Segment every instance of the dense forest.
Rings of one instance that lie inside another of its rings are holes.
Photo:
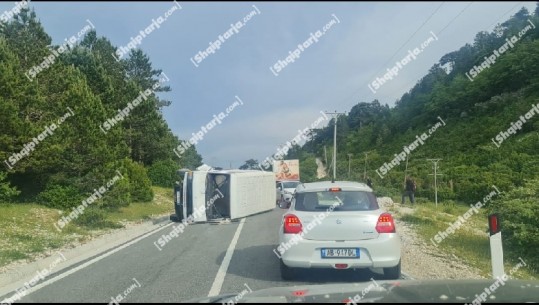
[[[539,133],[539,48],[539,29],[531,25],[539,25],[539,5],[533,14],[524,8],[492,31],[478,33],[473,44],[467,44],[456,51],[444,55],[412,89],[396,101],[396,106],[391,108],[377,100],[357,103],[347,114],[337,118],[337,180],[364,181],[364,170],[373,181],[375,191],[380,195],[399,195],[406,175],[412,176],[418,184],[417,196],[435,201],[433,163],[427,159],[439,159],[437,171],[438,200],[443,203],[455,202],[469,205],[480,201],[496,187],[504,194],[486,203],[489,211],[501,213],[504,230],[504,241],[508,247],[515,247],[519,253],[534,257],[539,246]],[[290,151],[286,159],[300,159],[301,180],[316,181],[316,157],[324,161],[324,146],[331,164],[333,144],[333,121],[326,127],[315,131],[307,143]],[[528,26],[527,31],[518,42],[496,58],[495,62],[478,73],[474,66],[479,66],[497,50]],[[441,120],[445,122],[421,144],[409,150],[416,137],[427,132]],[[403,152],[398,163],[380,175],[384,162],[388,164]]]
[[[173,151],[182,141],[172,133],[162,115],[162,109],[172,102],[158,98],[158,93],[165,93],[171,90],[162,71],[153,67],[148,56],[136,48],[119,61],[113,55],[117,49],[110,41],[91,30],[78,40],[57,46],[43,28],[34,11],[25,8],[10,21],[0,23],[0,128],[0,159],[4,160],[4,168],[0,173],[0,202],[9,203],[33,202],[54,208],[69,209],[81,204],[83,199],[118,175],[122,177],[93,207],[104,209],[125,206],[132,202],[144,202],[152,200],[152,184],[172,188],[176,169],[183,167],[193,168],[201,164],[201,157],[192,146],[178,158]]]

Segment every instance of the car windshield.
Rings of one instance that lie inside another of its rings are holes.
[[[284,182],[283,185],[284,188],[296,188],[299,183],[300,182]]]
[[[376,198],[372,193],[360,191],[342,191],[338,192],[322,191],[320,192],[308,192],[296,194],[295,203],[295,209],[299,211],[315,211],[326,210],[333,206],[335,211],[366,211],[377,210],[379,207],[377,203]]]

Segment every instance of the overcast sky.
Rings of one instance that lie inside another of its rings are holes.
[[[321,116],[320,111],[347,111],[358,102],[369,102],[375,99],[392,107],[400,96],[411,88],[444,54],[457,50],[466,43],[472,43],[477,32],[492,30],[497,23],[504,21],[524,6],[533,13],[537,2],[312,2],[176,2],[72,2],[31,2],[46,31],[57,45],[76,34],[91,22],[99,36],[105,36],[116,46],[125,46],[137,35],[173,7],[177,8],[159,27],[144,37],[138,47],[148,54],[155,69],[163,70],[170,80],[172,91],[160,96],[173,102],[162,111],[173,133],[186,140],[235,102],[237,95],[244,104],[237,107],[218,125],[208,131],[197,145],[197,149],[208,165],[226,167],[238,167],[251,157],[260,161],[275,154],[279,146],[294,138],[300,129],[307,128]],[[398,75],[373,91],[367,86],[408,55],[408,51],[417,48],[430,39],[418,56],[399,69]],[[250,19],[229,37],[223,38],[220,48],[202,60],[194,58],[197,53],[205,50],[216,40],[249,14]],[[295,52],[300,56],[285,66],[277,61],[285,62],[289,52],[298,48],[298,44],[304,44],[303,50]],[[0,13],[12,8],[16,2],[1,2]],[[325,24],[332,25],[318,38],[315,31],[323,31]],[[311,37],[311,33],[318,39],[309,45],[303,43]]]

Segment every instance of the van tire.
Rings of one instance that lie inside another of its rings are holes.
[[[180,221],[179,217],[175,214],[171,214],[169,218],[172,222],[180,222]]]

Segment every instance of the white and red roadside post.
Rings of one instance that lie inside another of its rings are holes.
[[[499,219],[499,215],[495,213],[488,216],[489,226],[489,233],[491,258],[492,270],[492,278],[495,279],[504,275],[503,254],[502,240],[501,235],[501,231]]]

